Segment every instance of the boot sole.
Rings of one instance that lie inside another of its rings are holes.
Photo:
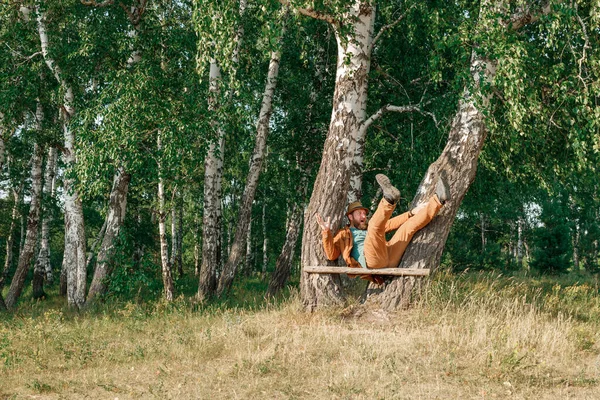
[[[376,180],[381,188],[382,188],[384,197],[394,199],[396,203],[400,197],[400,193],[398,189],[392,185],[388,177],[382,174],[376,174]]]

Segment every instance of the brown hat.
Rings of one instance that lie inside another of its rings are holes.
[[[346,216],[347,216],[356,210],[363,209],[367,212],[368,215],[369,211],[366,207],[363,207],[360,201],[356,201],[349,204],[347,209]]]

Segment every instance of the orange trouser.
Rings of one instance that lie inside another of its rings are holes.
[[[389,203],[384,199],[381,200],[378,207],[369,222],[364,245],[364,251],[366,263],[368,268],[393,268],[397,267],[408,245],[414,234],[427,225],[436,215],[442,206],[436,195],[431,197],[426,206],[415,215],[411,217],[399,226],[391,239],[387,241],[385,236],[386,232],[386,225],[394,225],[388,223],[393,212],[396,206]]]

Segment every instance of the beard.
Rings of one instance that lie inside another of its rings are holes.
[[[355,229],[363,230],[367,230],[368,224],[368,220],[364,222],[352,222],[351,226],[352,225]]]

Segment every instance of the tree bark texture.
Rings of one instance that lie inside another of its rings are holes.
[[[262,222],[263,244],[263,250],[262,252],[263,256],[263,260],[261,274],[261,278],[263,279],[265,278],[268,264],[268,237],[267,233],[266,212],[266,205],[267,204],[263,203],[262,216]]]
[[[50,229],[50,225],[53,219],[52,210],[50,205],[53,201],[55,188],[55,184],[57,153],[56,147],[50,147],[48,151],[44,180],[43,193],[43,213],[41,229],[40,246],[35,267],[36,273],[43,274],[45,280],[48,284],[52,284],[54,280],[52,268],[50,261],[50,249],[49,245]]]
[[[357,167],[355,153],[361,139],[359,135],[365,116],[367,96],[367,77],[370,66],[370,47],[372,39],[375,11],[374,7],[361,1],[356,1],[348,17],[354,19],[350,37],[342,38],[336,28],[336,36],[338,48],[337,70],[331,120],[324,146],[322,160],[304,220],[304,231],[302,241],[302,266],[321,265],[333,265],[326,258],[323,251],[321,231],[314,218],[317,214],[331,218],[333,227],[345,225],[344,212],[348,199],[352,169]],[[338,276],[303,273],[301,277],[301,295],[304,306],[310,311],[321,305],[342,304],[344,300]]]
[[[67,271],[67,290],[68,304],[80,308],[85,302],[86,284],[86,244],[83,212],[80,197],[71,178],[65,176],[64,183],[65,193],[64,197],[65,211],[65,247],[63,264]],[[69,125],[70,120],[75,114],[73,89],[65,79],[59,66],[50,55],[49,48],[49,39],[46,27],[46,15],[41,6],[41,1],[36,3],[37,22],[42,52],[46,64],[60,85],[64,94],[61,112],[63,123],[64,148],[63,157],[67,169],[72,169],[76,163],[74,146],[75,142],[75,136]]]
[[[46,295],[44,291],[44,283],[46,271],[45,264],[44,266],[40,265],[36,262],[34,266],[34,270],[32,284],[32,295],[34,299],[40,299],[45,297]],[[42,182],[42,154],[40,154],[40,174],[39,178],[40,192],[38,202],[38,222],[39,220],[44,197],[44,192],[47,187],[46,182]],[[43,109],[40,102],[38,100],[35,118],[36,131],[41,133],[44,116]],[[52,180],[50,177],[50,180],[48,190],[49,192],[51,190]],[[49,156],[47,164],[52,161]],[[33,179],[32,180],[32,184],[38,184]],[[38,224],[36,224],[36,236],[38,229]],[[34,248],[33,252],[35,252]],[[28,228],[29,230],[29,223]]]
[[[40,205],[42,186],[42,153],[41,149],[36,143],[34,146],[31,175],[32,183],[31,200],[29,213],[27,221],[27,229],[25,241],[21,255],[20,253],[17,269],[14,275],[8,292],[6,298],[6,305],[8,309],[14,308],[24,286],[26,276],[30,268],[32,259],[34,255],[37,242],[38,231],[40,212]]]
[[[101,245],[97,258],[94,274],[90,287],[88,295],[88,301],[94,301],[97,297],[106,293],[107,287],[107,281],[112,271],[113,267],[111,259],[114,254],[114,247],[126,214],[127,198],[128,190],[131,177],[123,168],[119,168],[114,177],[110,196],[108,213],[106,219],[106,226]]]
[[[268,296],[275,296],[278,292],[284,288],[289,278],[292,266],[294,253],[299,235],[301,227],[303,215],[303,207],[298,204],[294,204],[288,221],[286,233],[286,238],[280,254],[277,259],[275,270],[271,277],[268,288],[267,293]]]
[[[222,177],[224,145],[224,133],[217,121],[216,115],[219,107],[218,100],[219,86],[221,78],[219,66],[217,65],[216,60],[212,60],[210,68],[209,86],[209,111],[215,115],[212,124],[217,133],[217,138],[215,142],[211,142],[205,160],[204,198],[202,248],[202,259],[197,298],[203,300],[213,295],[216,288],[216,273],[220,258],[219,244],[221,240],[222,231],[220,222],[220,208],[222,184]]]
[[[158,167],[159,174],[158,187],[159,215],[159,230],[161,254],[162,275],[165,299],[169,302],[173,301],[174,297],[174,284],[172,274],[172,267],[169,258],[169,248],[166,233],[166,218],[165,203],[164,184],[162,174],[162,167],[159,160]],[[161,134],[159,130],[158,137],[158,147],[159,153],[162,149]]]
[[[269,124],[273,108],[272,104],[278,76],[283,33],[283,29],[278,44],[279,49],[272,51],[269,66],[266,84],[262,99],[261,108],[257,124],[257,132],[254,150],[250,162],[250,166],[245,187],[240,206],[237,225],[229,256],[219,280],[217,292],[220,296],[230,289],[234,279],[238,265],[242,262],[245,256],[247,232],[251,217],[252,207],[265,155],[266,143],[269,132]]]

